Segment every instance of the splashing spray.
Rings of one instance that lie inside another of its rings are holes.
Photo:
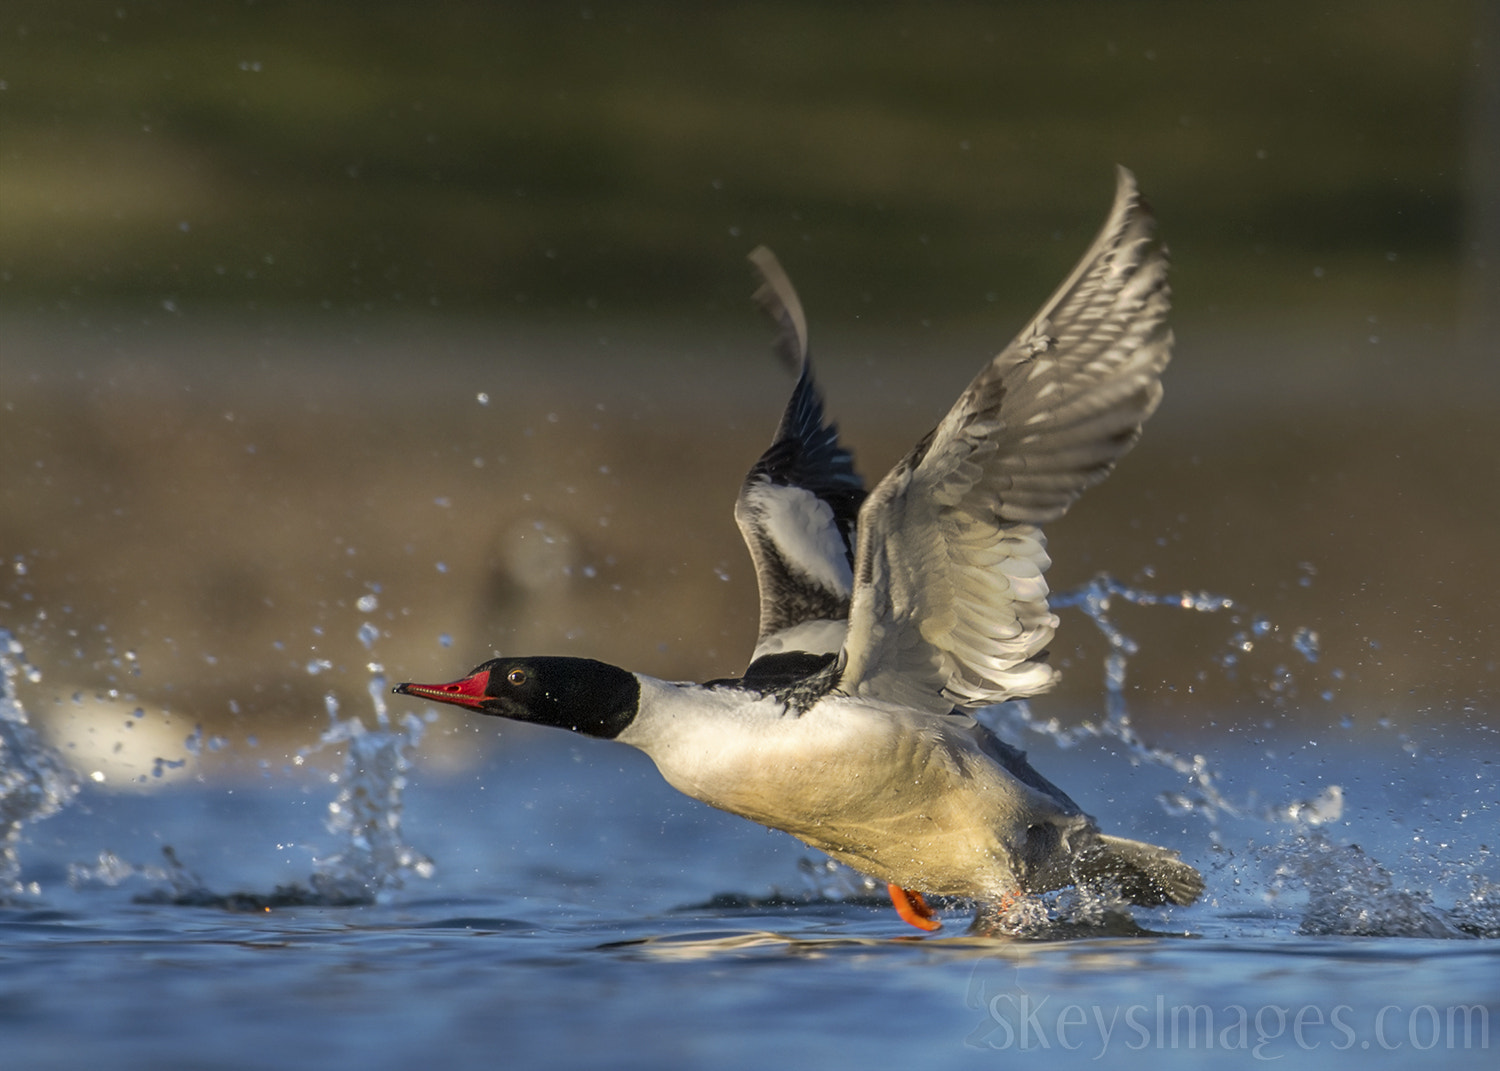
[[[403,842],[401,824],[407,770],[425,727],[415,714],[408,714],[393,729],[385,698],[389,688],[381,663],[368,661],[368,691],[377,728],[368,731],[359,717],[340,718],[337,698],[330,693],[324,699],[331,724],[313,750],[342,743],[346,749],[338,796],[329,804],[325,827],[342,842],[338,852],[316,860],[312,883],[315,892],[337,903],[380,900],[401,887],[407,874],[429,879],[435,871],[433,861]],[[367,619],[358,629],[359,642],[372,654],[381,630]],[[372,613],[379,607],[376,594],[366,594],[356,603],[363,613]]]
[[[69,803],[79,790],[78,777],[57,752],[39,739],[14,693],[14,682],[19,675],[34,683],[40,680],[40,673],[26,660],[23,648],[9,631],[0,627],[0,902],[11,896],[40,892],[35,886],[25,887],[19,882],[20,864],[17,848],[24,825],[55,814]]]

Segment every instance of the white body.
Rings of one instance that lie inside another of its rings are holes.
[[[1026,887],[1034,891],[1066,885],[1075,879],[1065,869],[1029,873],[1020,855],[1032,826],[1049,825],[1063,838],[1063,851],[1050,856],[1062,864],[1097,833],[1091,820],[1017,780],[980,748],[980,727],[962,715],[942,718],[860,698],[828,696],[800,716],[772,697],[746,705],[743,693],[680,686],[637,674],[641,687],[641,713],[617,739],[647,752],[672,787],[708,804],[786,832],[846,864],[883,881],[936,894],[996,900]]]

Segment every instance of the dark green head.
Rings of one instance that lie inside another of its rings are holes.
[[[455,705],[484,714],[557,727],[607,739],[615,738],[636,716],[640,695],[639,683],[633,674],[612,665],[581,658],[542,656],[518,658],[496,658],[481,665],[464,678],[445,684],[402,683],[394,687],[393,692]]]

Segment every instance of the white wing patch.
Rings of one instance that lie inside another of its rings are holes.
[[[791,627],[765,637],[755,649],[751,659],[752,663],[764,656],[790,652],[803,652],[811,654],[835,654],[843,647],[847,631],[847,620],[818,619],[805,621]]]
[[[819,587],[847,599],[852,589],[852,574],[843,540],[830,507],[813,493],[803,488],[762,482],[747,490],[747,504],[767,537],[791,572]]]

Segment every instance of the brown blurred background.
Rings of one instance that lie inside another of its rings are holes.
[[[586,654],[666,677],[703,679],[740,670],[754,638],[754,579],[729,512],[742,474],[770,436],[789,387],[749,301],[748,249],[771,244],[802,291],[829,405],[871,483],[939,417],[984,360],[1008,340],[1082,252],[1108,207],[1116,161],[1134,168],[1173,250],[1178,346],[1164,404],[1133,456],[1051,533],[1056,589],[1106,570],[1155,591],[1208,590],[1235,598],[1238,616],[1126,607],[1119,620],[1143,647],[1130,672],[1135,717],[1155,734],[1485,720],[1495,705],[1500,451],[1496,324],[1500,254],[1500,17],[1485,3],[1236,4],[1134,3],[667,5],[16,3],[0,13],[0,614],[44,673],[27,702],[62,738],[95,737],[109,749],[169,711],[176,740],[195,725],[273,756],[316,739],[326,691],[361,713],[372,660],[394,679],[450,679],[497,650]],[[1070,722],[1099,712],[1101,642],[1075,611],[1053,649],[1069,678],[1042,710]],[[443,721],[434,752],[475,746],[460,719]],[[1309,664],[1290,642],[1298,627],[1316,631],[1323,655]],[[1238,651],[1257,614],[1276,626]]]

